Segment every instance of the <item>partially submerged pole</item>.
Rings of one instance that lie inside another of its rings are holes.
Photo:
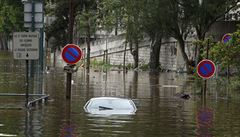
[[[206,97],[207,83],[207,79],[204,80],[204,85],[203,96]],[[208,59],[209,55],[209,40],[208,38],[207,44],[206,55],[206,59]]]

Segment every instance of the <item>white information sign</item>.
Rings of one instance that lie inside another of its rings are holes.
[[[34,60],[40,59],[39,58],[39,33],[35,32],[16,32],[14,33],[13,34],[13,49],[14,59]]]

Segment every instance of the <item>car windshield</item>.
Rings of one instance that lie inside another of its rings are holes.
[[[130,109],[134,109],[133,105],[129,102],[131,101],[119,99],[108,99],[106,100],[102,99],[100,100],[95,100],[91,101],[88,107],[90,109],[106,109],[111,110],[116,109],[120,110],[119,109],[125,110],[128,109],[126,110]]]

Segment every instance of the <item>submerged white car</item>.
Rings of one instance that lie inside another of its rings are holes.
[[[134,103],[131,99],[127,99],[114,97],[95,97],[97,98],[92,98],[85,104],[84,108],[85,112],[92,114],[101,115],[131,115],[136,113],[137,109]]]

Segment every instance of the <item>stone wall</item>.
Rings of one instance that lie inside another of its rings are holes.
[[[124,54],[125,40],[123,36],[118,36],[116,37],[112,37],[110,38],[97,40],[91,43],[91,51],[90,55],[92,59],[96,59],[98,61],[104,61],[104,57],[105,57],[104,53],[108,52],[107,58],[109,63],[115,65],[122,65],[123,63]],[[180,71],[184,71],[186,70],[184,62],[176,40],[174,39],[170,39],[166,40],[163,40],[163,42],[161,46],[160,59],[161,68],[166,69],[164,70]],[[150,49],[149,47],[150,43],[149,39],[146,38],[139,43],[139,66],[141,66],[149,63],[150,55]],[[191,42],[186,42],[186,47],[185,51],[186,51],[190,59],[194,57],[194,46],[192,46]],[[127,44],[126,57],[126,65],[131,64],[134,62],[133,57],[130,52],[129,46]],[[82,45],[81,47],[86,49],[86,45]]]
[[[232,33],[236,31],[237,29],[237,25],[240,24],[240,21],[219,21],[215,23],[210,27],[210,28],[206,35],[207,37],[211,36],[213,37],[215,41],[221,41],[224,34],[228,33]]]

